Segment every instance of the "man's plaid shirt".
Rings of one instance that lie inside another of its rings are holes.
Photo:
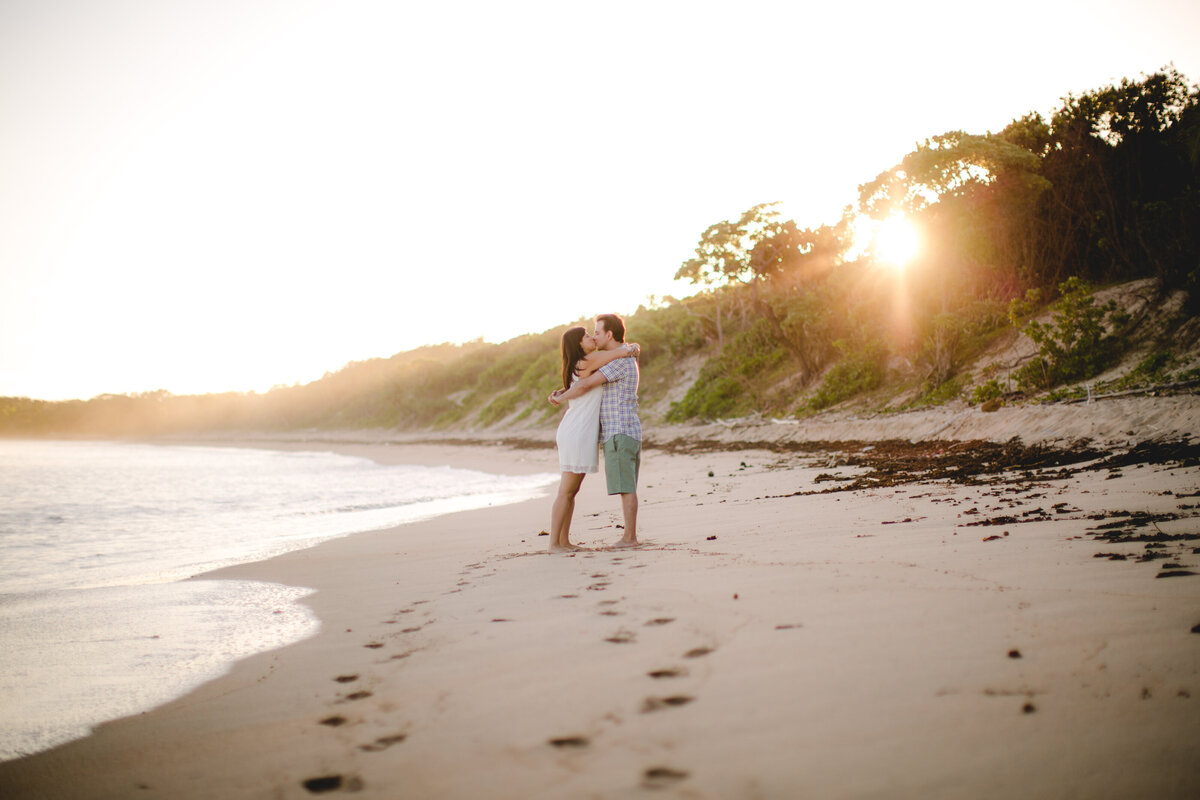
[[[637,396],[640,374],[637,358],[626,357],[617,359],[601,367],[599,371],[604,375],[608,382],[604,385],[600,411],[600,441],[604,442],[618,434],[623,434],[640,441],[642,437],[640,421],[638,415],[638,400]]]

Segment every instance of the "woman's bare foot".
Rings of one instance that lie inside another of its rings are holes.
[[[549,548],[549,552],[554,553],[578,552],[587,549],[569,542],[564,545],[553,545]]]
[[[623,538],[616,543],[612,545],[610,549],[625,549],[638,547],[641,543],[636,538],[629,540]]]

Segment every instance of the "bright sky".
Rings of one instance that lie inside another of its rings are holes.
[[[256,389],[311,380],[348,363],[442,341],[503,340],[606,311],[631,312],[650,295],[691,293],[671,279],[707,226],[763,202],[779,201],[802,226],[835,221],[856,190],[927,137],[956,128],[982,134],[1030,110],[1051,111],[1060,97],[1173,64],[1192,80],[1200,80],[1200,4],[1190,0],[953,2],[738,2],[409,2],[386,0],[5,0],[0,5],[0,394],[55,399],[163,388],[176,393]]]

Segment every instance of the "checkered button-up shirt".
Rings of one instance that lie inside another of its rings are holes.
[[[628,357],[617,359],[601,367],[599,371],[604,375],[608,382],[604,385],[600,411],[600,441],[604,442],[618,434],[623,434],[640,441],[642,437],[637,397],[640,375],[637,359]]]

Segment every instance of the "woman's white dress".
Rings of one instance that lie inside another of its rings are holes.
[[[568,408],[558,427],[556,439],[561,471],[576,473],[594,473],[598,471],[598,446],[600,407],[604,387],[595,387],[578,398],[568,401]],[[578,378],[573,378],[573,385]]]

